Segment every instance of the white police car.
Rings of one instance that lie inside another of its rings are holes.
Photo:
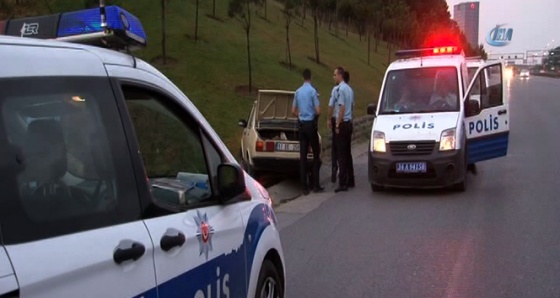
[[[509,126],[507,93],[503,81],[504,65],[500,62],[483,63],[471,78],[468,73],[466,59],[461,49],[451,46],[424,49],[399,51],[396,55],[405,57],[394,62],[388,67],[383,83],[378,103],[368,105],[368,114],[376,114],[372,130],[369,154],[368,174],[373,192],[381,190],[386,186],[393,187],[412,187],[427,188],[452,186],[464,192],[466,185],[466,165],[507,155]]]
[[[285,286],[284,259],[275,217],[267,191],[241,169],[231,154],[197,109],[179,89],[154,67],[128,54],[79,43],[101,44],[114,49],[145,46],[146,36],[138,19],[118,6],[104,7],[42,17],[10,20],[1,24],[1,33],[19,37],[0,36],[0,183],[3,194],[0,203],[0,297],[283,297]],[[65,42],[40,39],[61,39]]]

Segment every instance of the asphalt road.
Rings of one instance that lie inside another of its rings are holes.
[[[287,268],[287,297],[551,297],[560,297],[560,196],[557,191],[560,184],[560,79],[534,77],[525,82],[514,80],[510,86],[510,139],[508,156],[478,164],[479,175],[469,177],[469,187],[464,194],[445,191],[391,191],[372,194],[367,179],[367,157],[362,156],[355,159],[357,186],[349,192],[336,194],[331,191],[300,198],[277,208]]]

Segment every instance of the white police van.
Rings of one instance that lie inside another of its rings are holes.
[[[373,191],[378,191],[386,187],[409,187],[420,188],[453,187],[463,192],[466,187],[466,171],[467,165],[507,155],[509,132],[508,98],[503,78],[504,67],[501,62],[482,63],[470,79],[467,68],[467,61],[462,50],[454,46],[413,50],[400,51],[395,53],[402,58],[390,64],[386,73],[378,102],[368,106],[368,114],[376,115],[372,128],[368,167],[368,177]]]
[[[146,36],[139,19],[116,5],[41,17],[9,20],[0,23],[0,76],[0,183],[3,194],[0,201],[0,297],[282,297],[285,289],[285,270],[283,253],[270,197],[265,189],[242,170],[220,139],[189,99],[158,70],[133,56],[115,50],[146,46]],[[112,48],[106,49],[81,43],[87,43]]]

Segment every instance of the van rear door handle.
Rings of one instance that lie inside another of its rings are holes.
[[[499,115],[507,114],[507,110],[505,109],[501,110],[499,110],[498,112],[498,116]]]

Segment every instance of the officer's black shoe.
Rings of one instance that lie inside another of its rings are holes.
[[[348,187],[351,188],[355,187],[355,182],[354,181],[350,181],[349,183],[348,181]]]
[[[309,190],[308,189],[304,189],[303,191],[303,195],[305,196],[309,195]]]
[[[473,175],[477,175],[478,171],[477,170],[476,164],[470,164],[467,166],[467,170],[471,172]]]
[[[325,188],[321,186],[316,187],[314,188],[314,192],[317,193],[324,191]]]
[[[348,187],[340,187],[335,189],[335,193],[337,193],[343,191],[348,191]]]

